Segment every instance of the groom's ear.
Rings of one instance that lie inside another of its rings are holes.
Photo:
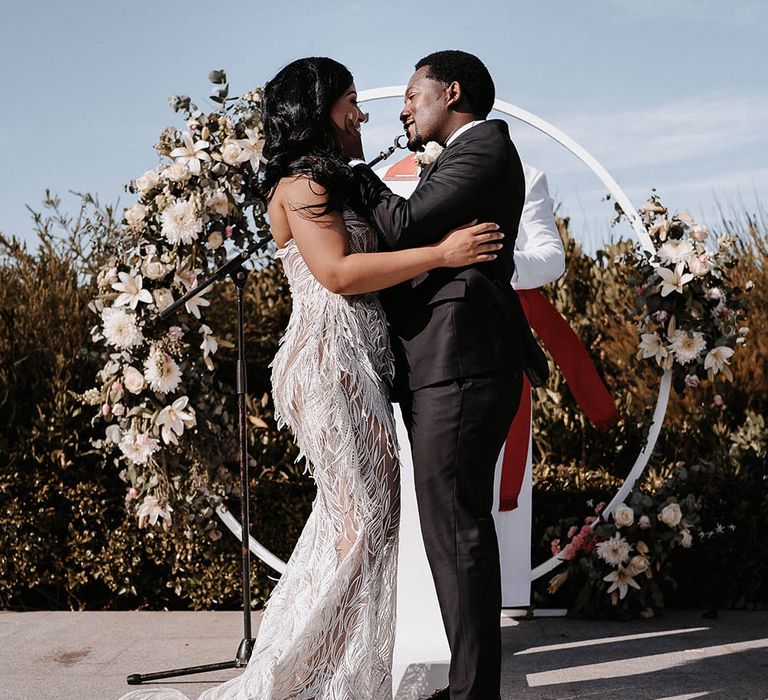
[[[454,81],[448,85],[446,89],[446,107],[452,107],[459,104],[462,98],[462,92],[461,85],[456,81]]]

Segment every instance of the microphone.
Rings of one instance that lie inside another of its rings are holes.
[[[401,134],[394,139],[394,144],[385,151],[381,151],[378,156],[369,162],[367,166],[371,167],[388,158],[398,149],[405,149],[407,145],[407,141],[401,145],[400,139],[407,138],[405,134]]]

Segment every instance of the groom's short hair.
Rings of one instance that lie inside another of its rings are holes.
[[[459,83],[464,94],[474,113],[478,116],[485,118],[493,107],[495,99],[495,88],[493,80],[488,70],[481,60],[472,54],[457,50],[446,50],[433,53],[423,58],[416,65],[414,69],[418,70],[424,66],[428,67],[427,76],[448,86],[454,81]]]

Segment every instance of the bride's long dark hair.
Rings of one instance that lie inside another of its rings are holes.
[[[351,171],[331,130],[331,106],[343,95],[353,82],[353,76],[345,66],[335,60],[324,57],[309,57],[296,60],[284,67],[265,86],[263,100],[264,156],[267,160],[262,188],[265,198],[269,200],[280,178],[298,174],[306,175],[328,191],[328,204],[322,212],[312,208],[315,215],[342,209],[351,176]]]

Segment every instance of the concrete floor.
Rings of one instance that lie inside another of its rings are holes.
[[[717,619],[704,619],[699,611],[674,611],[654,620],[623,623],[544,618],[518,622],[506,620],[502,632],[504,652],[502,697],[506,700],[515,698],[534,699],[609,698],[613,700],[687,700],[700,697],[709,700],[768,700],[768,613],[726,612]],[[126,675],[232,659],[242,634],[242,616],[235,612],[42,612],[18,613],[0,612],[0,700],[115,700],[130,688],[125,681]],[[234,675],[238,671],[224,671],[166,681],[164,687],[175,687],[194,698],[203,690]],[[396,694],[397,700],[411,700],[404,683]],[[430,670],[411,666],[405,679]]]

